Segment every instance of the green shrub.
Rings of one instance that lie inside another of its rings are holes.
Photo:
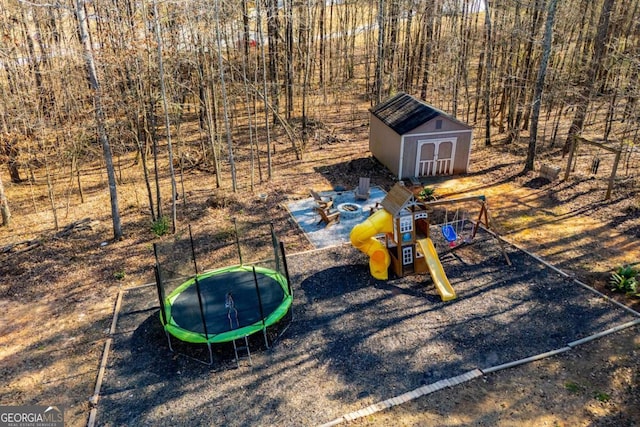
[[[126,276],[126,274],[124,270],[121,270],[114,273],[113,276],[116,280],[124,280]]]
[[[419,192],[418,197],[422,200],[427,201],[431,201],[436,200],[435,191],[435,189],[426,186]]]
[[[170,228],[170,223],[169,218],[165,217],[167,216],[162,216],[152,223],[152,232],[157,236],[162,236],[168,233]]]
[[[582,388],[579,384],[572,381],[569,381],[564,384],[566,390],[567,390],[572,393],[578,393],[581,389]]]
[[[638,269],[634,268],[634,264],[626,264],[619,267],[611,276],[610,283],[612,291],[623,292],[629,295],[640,296],[640,289],[638,289],[638,277],[639,273]]]

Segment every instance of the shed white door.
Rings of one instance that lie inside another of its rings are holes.
[[[418,141],[417,148],[415,176],[424,176],[447,175],[453,174],[453,161],[455,157],[455,152],[457,137],[452,137],[433,140],[426,140]]]

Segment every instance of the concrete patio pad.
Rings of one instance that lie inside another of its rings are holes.
[[[318,224],[320,217],[314,210],[315,202],[311,197],[293,202],[286,205],[290,213],[309,240],[316,248],[322,248],[341,244],[349,242],[349,235],[353,227],[367,218],[372,208],[386,196],[386,192],[378,187],[371,187],[369,200],[356,200],[353,191],[330,191],[318,193],[324,197],[332,197],[334,207],[347,203],[358,205],[361,209],[356,215],[350,216],[341,213],[340,222],[332,224],[327,227],[325,223]]]

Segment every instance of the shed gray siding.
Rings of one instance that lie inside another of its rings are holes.
[[[372,154],[377,159],[383,164],[395,175],[399,175],[399,166],[401,147],[401,136],[387,126],[371,113],[370,118],[370,124],[369,147]]]

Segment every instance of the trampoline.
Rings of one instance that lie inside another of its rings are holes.
[[[223,241],[214,246],[209,245],[209,239],[200,239],[206,246],[206,252],[197,250],[190,225],[188,229],[188,236],[181,232],[166,241],[154,243],[156,284],[160,308],[159,315],[170,350],[174,352],[171,341],[172,337],[183,342],[199,345],[206,344],[209,354],[209,365],[214,363],[212,345],[229,342],[233,345],[236,362],[240,367],[238,350],[245,351],[250,361],[249,336],[261,331],[266,348],[270,347],[268,328],[273,326],[272,332],[279,331],[278,338],[288,327],[274,326],[284,319],[292,311],[293,294],[289,279],[284,245],[276,237],[273,224],[268,224],[270,230],[264,233],[263,224],[248,224],[247,229],[250,233],[250,239],[240,241],[236,220],[234,220],[235,236],[235,245],[240,263],[236,265],[222,267],[203,272],[198,267],[198,259],[201,254],[217,255],[212,260],[227,260],[231,243]],[[244,264],[242,253],[243,242],[254,261]],[[271,240],[271,244],[264,244],[267,239]]]
[[[166,331],[179,340],[192,343],[220,343],[236,340],[266,329],[281,320],[289,311],[293,299],[288,286],[287,278],[279,272],[264,267],[240,265],[218,269],[192,277],[180,285],[165,298],[164,315],[160,317]],[[231,296],[233,305],[229,306],[229,296]]]

